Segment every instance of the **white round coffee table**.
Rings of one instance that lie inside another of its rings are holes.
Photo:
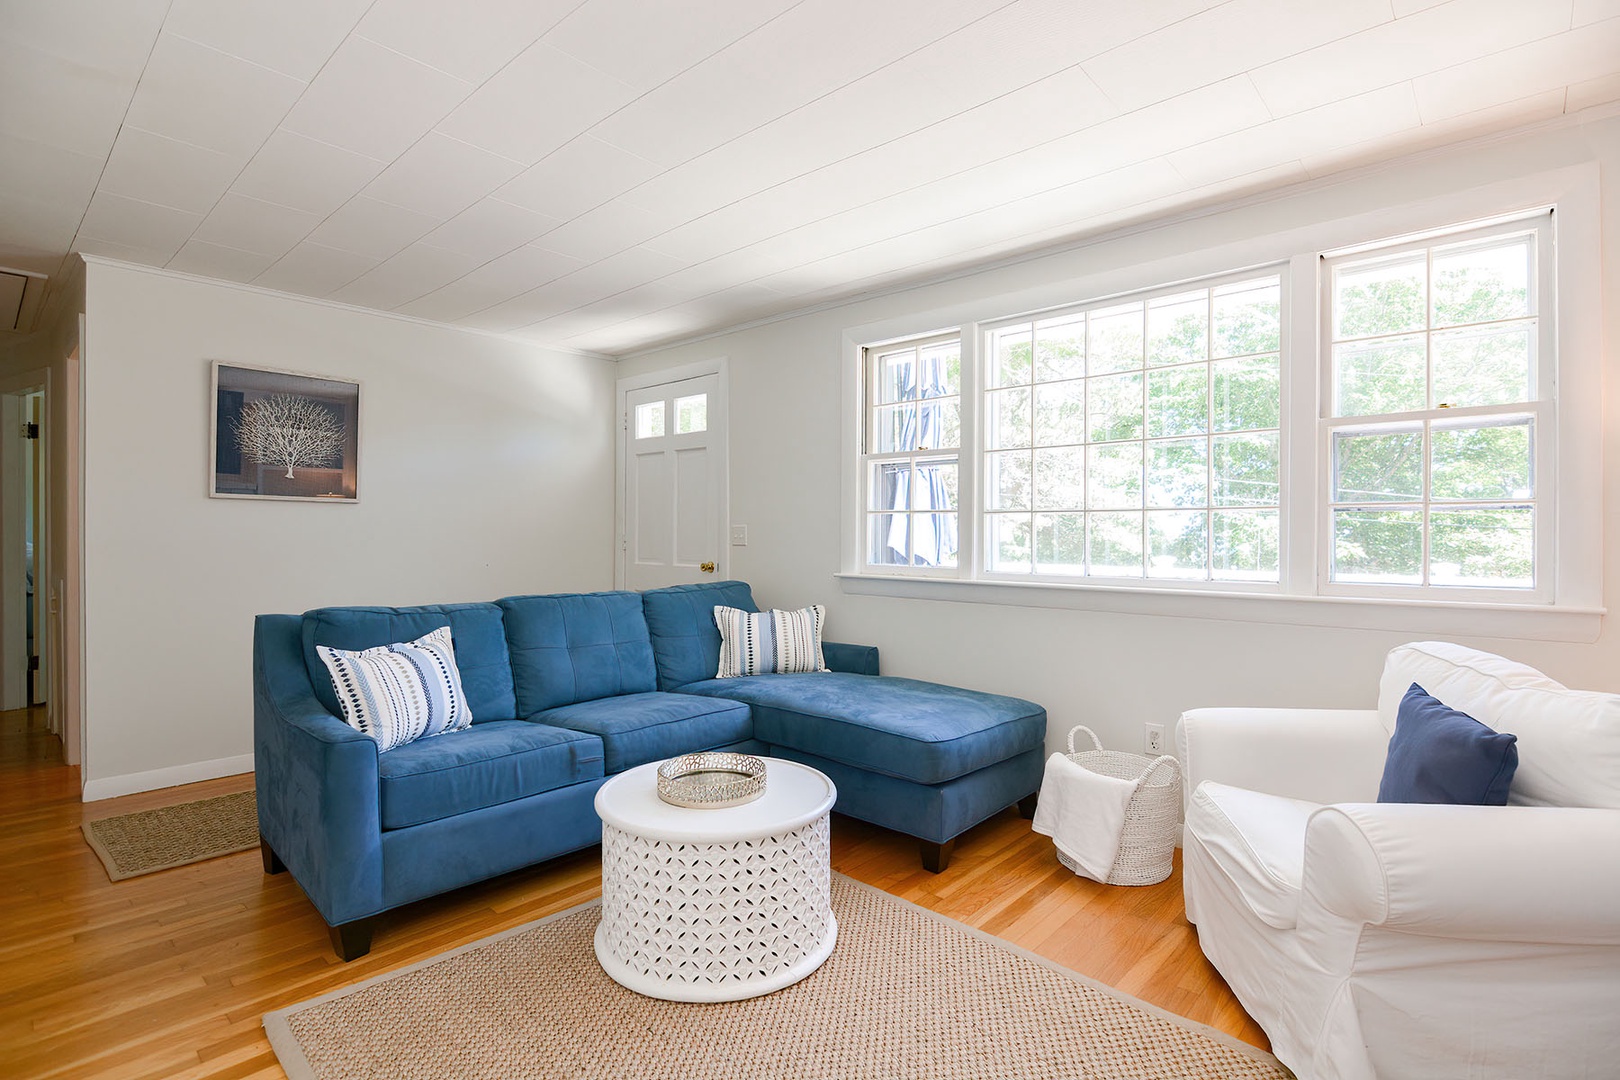
[[[837,795],[832,781],[818,770],[787,761],[767,757],[766,791],[752,803],[720,809],[687,809],[664,803],[657,794],[656,762],[614,776],[598,790],[594,805],[603,822],[603,917],[595,936],[595,952],[606,973],[621,985],[650,997],[689,1002],[731,1001],[766,994],[803,979],[823,963],[834,947],[838,928],[830,906],[829,813]]]

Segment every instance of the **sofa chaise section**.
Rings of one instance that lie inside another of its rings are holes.
[[[879,675],[876,649],[828,643],[823,649],[830,671],[716,679],[721,637],[712,612],[717,604],[757,612],[750,587],[744,582],[719,582],[650,591],[643,596],[661,687],[683,694],[748,703],[752,711],[754,737],[775,755],[818,768],[830,776],[839,789],[836,811],[918,837],[925,867],[936,872],[947,866],[956,837],[1009,805],[1031,816],[1044,765],[1046,710],[1027,700],[916,680]]]

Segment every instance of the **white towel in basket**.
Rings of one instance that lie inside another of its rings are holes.
[[[1060,753],[1053,753],[1047,762],[1032,829],[1050,837],[1061,851],[1085,869],[1091,877],[1100,882],[1108,880],[1118,848],[1128,805],[1140,781],[1114,778],[1087,769]]]

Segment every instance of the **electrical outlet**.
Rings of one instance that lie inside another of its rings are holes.
[[[1161,755],[1165,753],[1165,739],[1166,735],[1164,725],[1160,723],[1146,723],[1145,728],[1145,738],[1144,743],[1146,752],[1155,755]]]

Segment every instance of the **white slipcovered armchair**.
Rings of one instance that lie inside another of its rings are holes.
[[[1200,946],[1300,1080],[1620,1077],[1620,695],[1570,690],[1523,664],[1449,643],[1419,642],[1397,647],[1387,657],[1376,710],[1200,709],[1183,714],[1176,735],[1187,791],[1183,882],[1188,918],[1197,925]],[[1401,696],[1414,681],[1447,705],[1518,738],[1519,765],[1506,807],[1376,803],[1387,748]]]

